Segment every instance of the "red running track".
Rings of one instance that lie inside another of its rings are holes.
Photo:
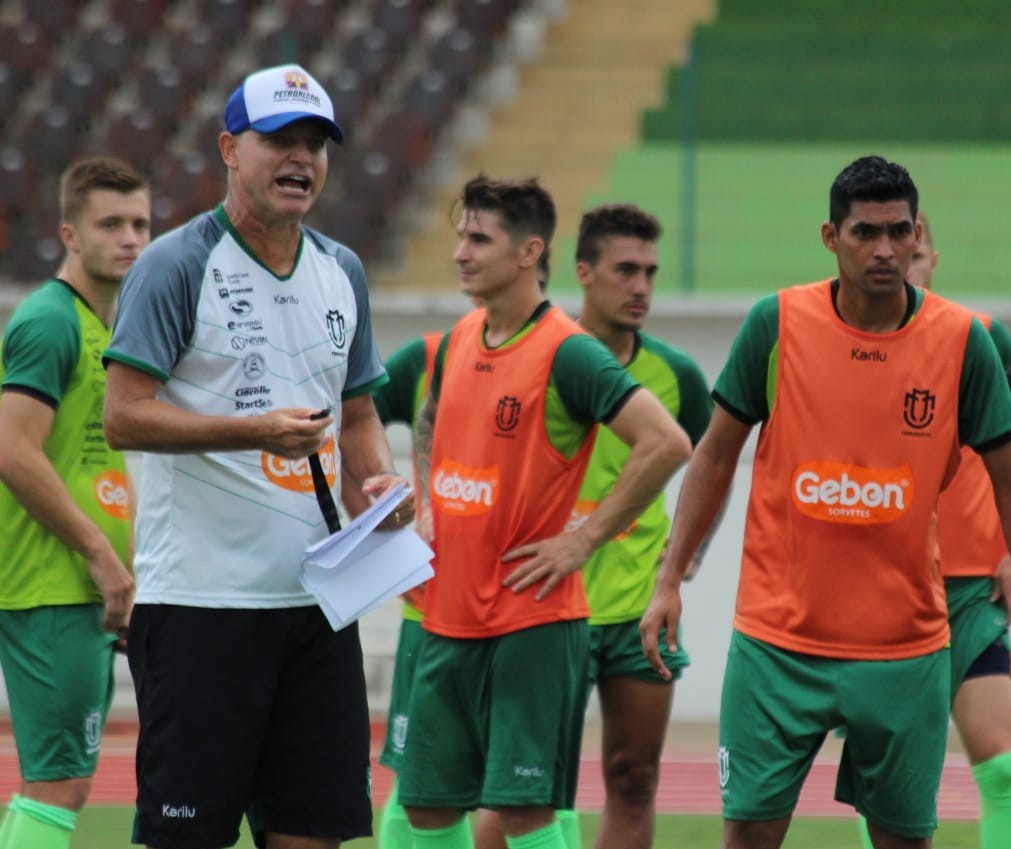
[[[714,758],[672,756],[663,759],[657,802],[658,812],[665,813],[717,814],[720,810],[717,766]],[[100,804],[129,804],[134,801],[136,789],[134,770],[134,738],[128,734],[107,735],[99,763],[90,802]],[[949,757],[944,770],[938,802],[940,820],[974,820],[978,818],[978,797],[969,766],[963,757]],[[833,801],[836,765],[833,761],[817,760],[803,789],[797,815],[844,817],[853,816],[853,809]],[[601,810],[604,794],[599,758],[584,758],[581,763],[577,809],[589,811]],[[18,786],[18,764],[12,741],[7,737],[0,741],[0,800],[6,801]],[[382,804],[389,792],[392,774],[376,763],[373,774],[375,803]]]

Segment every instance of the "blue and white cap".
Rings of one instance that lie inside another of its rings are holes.
[[[338,145],[344,141],[343,132],[334,119],[332,101],[317,81],[301,65],[289,64],[264,69],[250,74],[228,99],[224,115],[225,129],[230,133],[237,134],[249,129],[265,134],[275,132],[293,122],[306,119],[315,119],[326,125],[328,134]]]

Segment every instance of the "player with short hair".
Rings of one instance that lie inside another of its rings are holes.
[[[5,330],[0,365],[0,581],[0,659],[7,688],[22,780],[0,828],[0,849],[60,849],[69,845],[77,816],[89,794],[113,689],[113,644],[127,623],[135,585],[131,571],[129,489],[123,455],[110,449],[102,430],[102,406],[106,380],[100,356],[109,339],[114,304],[122,279],[150,239],[150,192],[147,181],[125,162],[106,156],[75,161],[61,176],[59,235],[67,253],[57,273],[18,305]]]
[[[762,423],[754,466],[734,627],[723,690],[719,756],[725,849],[781,846],[805,776],[827,732],[842,724],[848,729],[835,794],[867,817],[876,849],[929,846],[946,740],[950,677],[949,626],[930,527],[938,495],[954,474],[963,444],[978,451],[993,484],[1006,541],[1011,535],[1011,391],[991,338],[969,311],[905,282],[910,260],[920,241],[916,187],[905,168],[878,157],[862,157],[840,172],[830,191],[830,220],[822,225],[822,241],[837,257],[838,278],[783,290],[758,302],[744,322],[713,392],[718,406],[687,471],[675,515],[673,533],[653,598],[641,624],[644,650],[661,673],[658,643],[661,628],[673,635],[680,617],[679,584],[727,489],[751,426]]]
[[[436,575],[426,587],[423,635],[400,774],[400,798],[408,813],[415,847],[466,847],[472,842],[464,811],[481,806],[498,810],[511,849],[529,846],[563,849],[565,843],[553,810],[573,807],[588,649],[587,606],[579,570],[597,548],[629,524],[653,500],[691,450],[689,440],[652,394],[638,387],[605,348],[545,300],[537,284],[536,266],[555,229],[554,202],[537,181],[494,181],[482,175],[467,183],[461,195],[456,259],[464,294],[484,305],[463,317],[446,337],[436,357],[430,393],[416,425],[416,455],[433,519]],[[633,450],[612,492],[579,528],[564,533],[587,464],[597,422],[606,422]]]

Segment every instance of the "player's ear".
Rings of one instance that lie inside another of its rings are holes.
[[[237,136],[225,131],[220,133],[218,141],[220,153],[224,162],[229,168],[233,168],[237,167],[237,149],[239,141]]]
[[[838,239],[838,231],[835,225],[831,221],[823,223],[821,227],[821,235],[823,243],[827,249],[834,253],[837,253]]]

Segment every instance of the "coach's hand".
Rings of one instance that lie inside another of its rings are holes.
[[[502,559],[506,562],[529,558],[506,577],[503,584],[518,593],[540,581],[545,581],[534,598],[538,601],[542,600],[563,578],[582,567],[592,555],[594,549],[580,529],[521,546],[506,553]]]
[[[287,459],[299,459],[307,457],[321,448],[326,440],[328,429],[334,424],[334,417],[327,412],[320,417],[320,411],[309,408],[286,408],[272,411],[249,419],[258,432],[257,444],[260,449]]]
[[[679,589],[664,589],[658,584],[647,608],[640,622],[639,630],[644,654],[653,669],[667,681],[672,680],[672,673],[664,664],[659,651],[659,638],[662,631],[666,629],[668,648],[672,653],[677,650],[676,639],[682,608],[682,604]]]

